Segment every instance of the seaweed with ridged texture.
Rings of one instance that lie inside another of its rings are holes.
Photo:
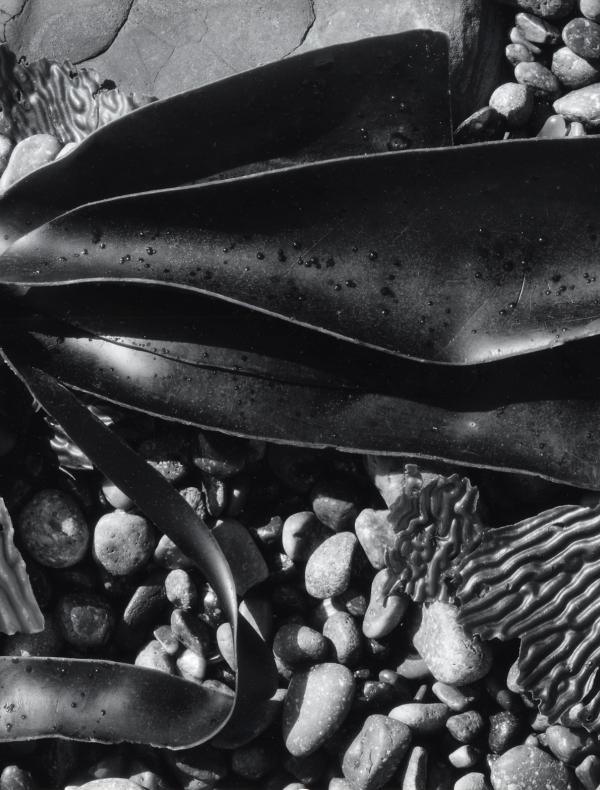
[[[479,547],[464,559],[459,569],[460,621],[465,628],[485,639],[520,640],[517,683],[539,701],[539,710],[552,721],[597,732],[600,728],[600,509],[565,505],[545,511],[518,523],[486,531]]]

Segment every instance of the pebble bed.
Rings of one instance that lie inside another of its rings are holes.
[[[170,481],[215,532],[225,531],[244,559],[235,573],[254,578],[268,568],[268,578],[249,592],[246,604],[258,629],[273,647],[280,685],[271,701],[246,723],[244,740],[233,749],[211,744],[179,751],[123,744],[111,746],[54,739],[0,745],[0,790],[75,790],[210,790],[214,788],[285,790],[485,790],[595,790],[600,783],[600,741],[595,735],[547,722],[516,683],[517,643],[478,642],[460,627],[454,602],[414,603],[404,594],[387,595],[390,570],[382,567],[382,547],[390,536],[367,525],[382,522],[406,480],[404,462],[270,445],[175,427],[127,414],[117,419],[115,429]],[[4,655],[95,657],[129,662],[196,681],[234,685],[231,633],[213,591],[185,555],[140,514],[124,494],[94,471],[61,472],[39,417],[27,438],[14,439],[2,425],[1,488],[15,524],[15,539],[23,553],[47,624],[42,634],[3,636],[0,647]],[[539,501],[573,496],[573,490],[507,475],[472,471],[480,487],[482,514],[503,524],[507,518],[505,490],[512,491],[511,514],[535,513]],[[61,453],[82,460],[77,449],[61,444]]]
[[[462,122],[455,131],[454,142],[458,144],[528,137],[552,138],[577,137],[598,133],[600,129],[600,0],[500,0],[502,4],[514,8],[515,14],[507,36],[505,55],[508,68],[513,72],[513,79],[497,87],[490,96],[488,106],[478,110]]]

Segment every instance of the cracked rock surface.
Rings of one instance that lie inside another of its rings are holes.
[[[458,114],[463,117],[488,99],[491,87],[498,82],[496,71],[488,66],[500,63],[501,35],[496,35],[502,12],[493,4],[480,0],[377,0],[366,4],[361,0],[177,0],[49,0],[0,0],[0,40],[5,40],[18,55],[25,55],[30,61],[42,56],[94,67],[104,77],[114,80],[122,90],[165,97],[290,55],[333,44],[416,28],[430,28],[448,32]],[[464,58],[465,50],[485,59],[487,69],[480,68],[472,57]]]

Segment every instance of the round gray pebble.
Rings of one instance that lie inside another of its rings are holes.
[[[581,57],[575,54],[570,48],[565,46],[558,49],[553,53],[552,60],[551,69],[563,86],[569,90],[573,90],[581,88],[600,80],[600,70],[596,65]]]
[[[273,644],[273,649],[276,655],[285,663],[291,665],[304,662],[317,663],[326,659],[330,650],[330,644],[324,636],[314,629],[304,625],[296,624],[285,624],[276,633]]]
[[[362,629],[365,636],[371,639],[380,639],[390,634],[401,622],[406,612],[410,602],[409,596],[402,594],[388,594],[393,582],[393,577],[389,569],[383,568],[373,577],[369,602],[363,621]]]
[[[600,22],[600,0],[579,0],[579,8],[582,15],[589,19],[596,22]]]
[[[305,583],[307,593],[313,597],[322,599],[339,595],[346,591],[350,585],[353,559],[357,544],[357,537],[351,532],[342,532],[327,539],[310,555],[305,570]]]
[[[557,759],[540,749],[530,746],[516,746],[506,752],[493,762],[491,769],[491,780],[494,790],[575,790],[576,785],[573,776],[567,767]]]
[[[574,53],[584,59],[593,60],[600,57],[600,25],[588,19],[577,17],[567,23],[563,29],[562,34],[563,41]]]
[[[532,113],[534,106],[534,102],[533,91],[527,85],[523,85],[516,82],[508,82],[498,87],[492,94],[488,104],[502,116],[503,116],[509,129],[516,129],[524,125],[529,119]]]
[[[142,516],[124,511],[116,510],[101,517],[95,526],[93,540],[93,551],[95,560],[109,573],[116,576],[122,576],[134,574],[146,565],[152,556],[156,543],[153,529],[149,522]]]
[[[83,558],[88,548],[90,536],[88,527],[83,514],[76,502],[72,497],[56,489],[46,489],[38,492],[25,506],[18,517],[16,531],[26,551],[43,566],[54,568],[65,568],[75,565]]]

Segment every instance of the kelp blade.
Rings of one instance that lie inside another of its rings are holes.
[[[351,158],[182,189],[166,190],[91,204],[57,218],[14,243],[0,262],[0,282],[30,285],[61,285],[86,281],[123,281],[150,282],[216,296],[280,318],[396,355],[442,363],[465,364],[480,363],[553,347],[569,341],[595,335],[600,331],[600,282],[597,204],[600,197],[600,138],[522,141]]]
[[[71,387],[121,405],[180,422],[239,435],[304,446],[333,447],[352,452],[383,453],[451,461],[462,465],[531,473],[584,488],[600,488],[597,463],[598,438],[594,430],[600,416],[600,379],[588,375],[591,362],[597,355],[597,343],[591,341],[550,352],[472,368],[429,366],[371,352],[327,337],[310,355],[279,357],[284,348],[306,348],[305,330],[282,326],[280,345],[244,346],[245,324],[237,325],[241,340],[231,346],[227,333],[220,337],[217,322],[198,341],[182,343],[160,334],[150,319],[142,336],[96,337],[80,330],[35,329],[18,345],[28,359]]]
[[[3,709],[12,717],[13,696],[19,699],[19,713],[0,734],[7,740],[55,735],[86,740],[148,742],[173,748],[182,748],[205,742],[223,730],[229,720],[245,716],[245,711],[270,697],[276,688],[276,675],[271,652],[256,632],[243,617],[238,617],[238,604],[232,573],[218,544],[205,525],[169,483],[86,409],[70,392],[45,372],[19,360],[18,354],[8,356],[4,351],[2,356],[46,411],[60,422],[65,431],[103,473],[132,498],[143,512],[189,556],[194,560],[216,592],[233,630],[238,669],[235,698],[181,679],[165,678],[163,673],[110,662],[82,660],[45,659],[32,665],[11,659],[13,668],[2,690],[9,699]],[[68,709],[67,698],[85,695],[95,672],[100,676],[89,706],[82,703],[78,715]],[[168,711],[172,703],[181,709],[168,726],[158,726],[160,703]],[[151,720],[140,720],[135,705],[142,705]],[[143,703],[132,701],[139,695],[147,695]],[[37,712],[48,709],[36,724]],[[128,698],[133,704],[123,706]],[[101,707],[107,699],[110,706]],[[36,683],[29,677],[35,673]]]
[[[38,170],[15,184],[0,202],[0,249],[23,232],[77,205],[107,197],[191,182],[232,168],[284,156],[283,161],[262,162],[263,169],[284,164],[383,151],[405,146],[417,147],[447,145],[452,141],[449,96],[448,40],[444,34],[426,30],[418,30],[325,48],[264,66],[147,105],[93,132],[68,156]]]

